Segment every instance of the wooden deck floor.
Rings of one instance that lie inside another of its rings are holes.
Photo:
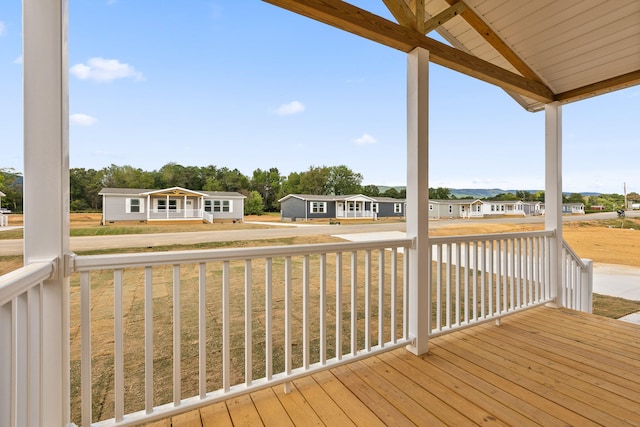
[[[542,307],[504,318],[501,325],[485,324],[433,339],[427,356],[416,357],[401,349],[294,381],[291,394],[284,394],[282,385],[223,402],[155,423],[154,426],[255,426],[318,425],[341,426],[411,425],[444,426],[480,425],[607,426],[640,425],[640,326],[577,312]]]

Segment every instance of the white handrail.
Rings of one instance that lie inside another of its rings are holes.
[[[0,277],[0,426],[42,425],[43,407],[45,396],[42,395],[43,360],[47,356],[42,352],[43,339],[42,322],[44,322],[42,295],[44,281],[52,276],[56,267],[56,259],[51,259],[32,263]]]
[[[498,320],[503,316],[551,301],[549,274],[550,259],[549,240],[556,234],[551,230],[499,234],[431,237],[430,289],[433,300],[430,334],[434,336],[490,320]]]
[[[79,272],[100,269],[129,268],[134,267],[160,265],[167,264],[171,265],[177,264],[219,261],[226,261],[288,256],[294,256],[303,253],[311,255],[325,253],[356,251],[361,250],[411,246],[412,239],[394,239],[386,240],[359,242],[329,243],[325,244],[276,246],[245,248],[233,248],[187,251],[178,251],[146,253],[76,256],[71,256],[71,267],[73,272]]]
[[[281,383],[287,384],[301,376],[411,343],[407,334],[407,261],[401,254],[412,245],[411,238],[370,242],[351,242],[305,245],[89,256],[69,256],[70,270],[80,275],[71,278],[71,287],[80,284],[79,305],[81,356],[81,408],[82,425],[129,425],[153,420],[240,394]],[[128,339],[124,325],[129,324],[124,308],[132,303],[121,299],[133,283],[144,289],[144,318],[139,320],[144,326],[145,362],[144,400],[136,404],[137,410],[125,413],[123,379],[130,373],[124,372],[123,341]],[[94,424],[92,405],[95,351],[113,353],[112,373],[105,373],[113,378],[113,418]],[[181,366],[186,340],[180,331],[189,324],[197,327],[198,367],[191,370],[189,379],[199,384],[194,396],[184,399],[181,387],[187,377]],[[167,372],[173,393],[162,405],[154,404],[154,354],[160,348],[168,348],[171,373]],[[106,343],[92,332],[94,298],[113,305],[113,343]],[[167,310],[172,320],[162,336],[169,338],[160,342],[152,338],[158,327],[155,319]],[[161,288],[166,302],[157,307],[158,293]],[[243,334],[241,350],[231,338]],[[113,282],[113,302],[104,300],[104,292],[110,293]],[[214,383],[206,378],[213,370],[220,377]],[[358,265],[361,259],[367,259],[367,267],[361,271]],[[360,316],[363,302],[367,306],[365,318]],[[215,362],[211,362],[211,345],[215,346]],[[264,279],[257,277],[256,271],[264,269]],[[199,288],[193,293],[185,290],[195,285]],[[335,277],[328,273],[335,268]],[[186,309],[186,304],[197,310]]]
[[[592,313],[593,297],[593,262],[588,259],[582,259],[573,250],[566,241],[563,240],[562,261],[561,265],[563,282],[562,290],[564,294],[565,305],[569,308],[589,313]]]
[[[4,275],[0,277],[0,306],[4,305],[43,281],[49,278],[55,272],[56,264],[55,259],[34,262]]]

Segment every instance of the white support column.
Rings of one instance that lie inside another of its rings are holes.
[[[44,320],[42,324],[42,404],[41,419],[33,422],[38,425],[66,425],[69,420],[69,335],[68,278],[64,277],[63,259],[69,248],[69,172],[68,115],[67,0],[23,0],[23,75],[24,127],[24,263],[28,264],[36,260],[54,257],[58,258],[58,266],[53,278],[44,283],[42,299]]]
[[[430,262],[429,252],[428,219],[428,118],[429,52],[421,48],[417,48],[408,53],[407,62],[407,152],[406,227],[407,237],[414,240],[415,244],[409,251],[409,335],[416,340],[414,345],[407,347],[415,354],[422,354],[428,351],[429,318],[430,308],[428,267]]]
[[[562,287],[562,273],[561,262],[563,237],[562,236],[562,125],[561,104],[554,102],[545,106],[545,230],[555,230],[555,237],[551,239],[550,258],[550,282],[552,295],[556,298],[556,306],[564,306]]]

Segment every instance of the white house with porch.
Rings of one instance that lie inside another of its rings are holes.
[[[133,426],[155,421],[176,425],[183,415],[199,425],[219,416],[212,426],[239,420],[273,420],[277,424],[304,424],[312,413],[319,425],[333,414],[346,422],[361,414],[381,425],[401,419],[414,424],[470,425],[491,422],[503,425],[622,425],[638,421],[638,381],[639,327],[591,315],[591,263],[578,257],[562,239],[562,105],[640,84],[640,2],[636,0],[584,1],[422,0],[383,0],[394,20],[386,19],[342,0],[267,0],[272,4],[406,53],[407,151],[406,236],[392,240],[128,254],[78,255],[69,250],[69,159],[68,44],[68,0],[23,0],[24,216],[24,266],[0,278],[0,426],[70,426],[72,422],[86,426]],[[539,140],[545,147],[545,230],[505,234],[441,237],[430,235],[428,217],[429,151],[429,70],[431,62],[501,87],[525,110],[545,114]],[[94,393],[96,377],[109,384],[109,399]],[[95,419],[94,406],[109,405],[109,417]],[[169,385],[170,396],[157,398],[157,384]],[[441,43],[426,35],[436,29],[450,44]],[[196,373],[187,378],[182,365],[190,362]],[[106,305],[105,316],[98,319],[94,307]],[[256,2],[243,2],[249,14]],[[198,385],[187,394],[182,385]],[[133,359],[136,369],[124,369]],[[138,315],[132,332],[130,318]],[[253,49],[238,49],[251,56]]]
[[[192,221],[202,220],[210,223],[216,220],[225,221],[242,222],[244,217],[244,202],[245,196],[237,192],[194,191],[179,187],[170,187],[172,188],[154,190],[129,188],[103,188],[99,194],[103,199],[102,223],[107,224],[119,221]]]

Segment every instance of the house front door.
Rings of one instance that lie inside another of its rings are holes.
[[[189,199],[187,199],[185,203],[186,203],[185,208],[185,215],[190,217],[195,216],[193,208],[193,200]]]

